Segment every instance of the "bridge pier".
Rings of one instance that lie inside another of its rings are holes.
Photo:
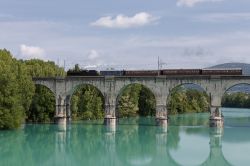
[[[105,106],[105,114],[104,121],[104,125],[113,127],[113,129],[116,125],[116,121],[117,121],[115,113],[116,106],[115,105],[107,104]]]
[[[63,116],[60,115],[58,115],[54,117],[54,123],[57,124],[66,124],[67,122],[67,118],[66,117],[62,115]]]
[[[219,106],[215,107],[216,106],[211,106],[210,111],[211,115],[210,116],[210,127],[216,127],[220,128],[224,127],[224,118],[222,114],[221,110]]]
[[[215,127],[220,128],[224,127],[224,119],[221,110],[221,105],[223,94],[220,90],[221,89],[217,89],[218,85],[216,83],[214,89],[211,90],[210,95],[210,127]]]
[[[58,95],[56,101],[56,112],[54,118],[54,123],[59,124],[66,124],[67,122],[66,109],[67,111],[66,98],[62,97],[64,96]]]
[[[168,121],[167,110],[166,105],[157,105],[156,108],[156,125],[164,127],[167,127],[168,125]]]
[[[116,117],[112,117],[108,115],[106,117],[105,115],[104,121],[104,125],[109,126],[116,126]]]

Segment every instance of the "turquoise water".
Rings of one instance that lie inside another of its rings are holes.
[[[209,128],[209,114],[191,114],[171,116],[168,129],[154,126],[154,118],[142,118],[120,119],[119,124],[116,128],[109,128],[102,125],[100,121],[94,121],[75,123],[66,126],[48,125],[26,125],[21,129],[13,131],[0,131],[0,166],[30,166],[34,165],[47,166],[100,166],[126,166],[133,165],[137,166],[180,165],[212,165],[210,166],[233,165],[246,166],[250,165],[250,110],[238,109],[223,109],[225,120],[225,125],[224,129],[213,129]]]

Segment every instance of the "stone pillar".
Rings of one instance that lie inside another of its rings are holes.
[[[58,95],[56,99],[56,113],[54,118],[54,122],[57,124],[66,124],[66,97],[62,96],[63,95]]]
[[[161,104],[157,105],[156,106],[156,124],[160,126],[165,126],[165,128],[168,124],[167,108],[168,107],[164,104],[159,105]]]
[[[210,109],[210,114],[211,112],[210,119],[210,127],[217,127],[222,128],[224,125],[224,118],[221,112],[221,107],[217,106],[218,107],[214,106],[211,106]]]
[[[114,77],[105,77],[105,95],[104,93],[105,99],[105,110],[104,125],[111,126],[115,126],[116,124],[116,104],[115,87],[115,82]]]
[[[166,99],[162,93],[161,90],[158,95],[156,97],[156,125],[163,126],[165,126],[165,128],[168,124],[168,120],[167,107],[166,103],[167,103]]]
[[[168,93],[166,81],[166,77],[164,76],[160,76],[155,79],[155,87],[151,88],[151,89],[154,94],[156,101],[156,125],[160,126],[167,127],[168,123],[167,105],[167,99]]]
[[[116,106],[113,104],[105,104],[105,111],[104,124],[110,126],[115,126],[116,124],[116,119],[115,110]]]
[[[221,110],[221,99],[222,97],[218,95],[211,95],[210,93],[210,103],[211,101],[210,106],[210,127],[219,127],[219,128],[224,126],[224,120]]]

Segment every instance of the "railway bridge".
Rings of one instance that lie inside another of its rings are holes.
[[[115,125],[117,112],[116,111],[119,96],[126,87],[132,84],[140,84],[146,87],[154,94],[156,102],[156,124],[166,126],[168,119],[167,102],[170,98],[171,91],[176,87],[187,84],[196,84],[203,88],[204,90],[210,98],[210,126],[219,127],[223,127],[223,117],[220,109],[222,98],[225,92],[232,87],[239,84],[250,84],[250,76],[224,76],[190,75],[187,76],[113,76],[94,76],[88,77],[84,76],[67,77],[33,78],[33,81],[37,84],[45,86],[53,92],[56,98],[55,122],[60,123],[67,123],[67,120],[71,119],[70,103],[71,97],[77,88],[82,85],[91,85],[97,88],[102,94],[105,100],[105,124]]]

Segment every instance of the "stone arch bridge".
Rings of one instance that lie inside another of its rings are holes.
[[[186,84],[194,84],[198,85],[204,89],[207,94],[210,98],[210,106],[211,112],[210,121],[211,126],[223,126],[223,120],[220,109],[221,105],[221,101],[224,94],[228,89],[236,85],[241,84],[250,84],[250,76],[155,76],[157,77],[142,76],[126,77],[122,76],[116,77],[118,76],[98,76],[86,77],[78,76],[76,77],[67,77],[33,78],[33,81],[37,84],[45,86],[51,90],[54,94],[56,98],[56,103],[55,120],[59,123],[66,123],[67,119],[71,119],[70,104],[70,100],[72,95],[77,88],[81,85],[87,84],[95,87],[101,92],[104,97],[105,101],[105,122],[108,124],[115,124],[117,99],[119,95],[126,86],[137,83],[145,86],[154,94],[156,102],[156,120],[157,124],[163,125],[167,125],[167,118],[168,114],[167,107],[167,102],[169,99],[169,95],[174,88]]]

